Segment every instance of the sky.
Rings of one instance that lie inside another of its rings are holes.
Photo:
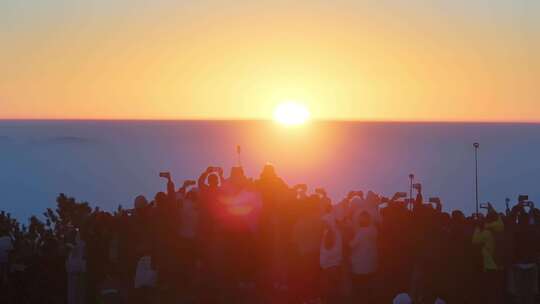
[[[89,1],[67,0],[44,0],[36,1],[2,0],[0,6],[0,118],[21,119],[269,119],[277,105],[285,100],[294,100],[307,106],[315,119],[343,120],[466,121],[540,121],[540,1],[530,0],[426,1],[422,0],[334,1],[303,0],[289,1],[185,1],[99,0]]]

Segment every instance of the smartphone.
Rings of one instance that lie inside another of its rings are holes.
[[[160,172],[159,175],[159,177],[170,179],[171,177],[171,176],[170,172]]]
[[[527,201],[529,200],[529,196],[527,195],[519,195],[518,200],[518,202],[522,202]]]
[[[378,205],[379,210],[380,209],[383,209],[389,207],[389,206],[388,202],[384,202],[384,203]]]
[[[429,200],[430,203],[436,203],[440,204],[441,202],[440,198],[438,197],[430,197]]]
[[[347,197],[350,199],[351,199],[356,196],[357,196],[363,199],[363,192],[361,191],[351,191],[349,192]]]
[[[394,198],[397,199],[401,198],[405,198],[409,195],[405,192],[398,192],[394,194]]]
[[[480,206],[480,208],[484,209],[488,209],[489,208],[487,203],[481,203]]]
[[[186,186],[189,186],[196,185],[196,181],[194,180],[187,180],[185,183]]]
[[[325,195],[326,193],[326,191],[322,188],[316,188],[315,191],[315,193],[322,195]]]
[[[413,183],[413,188],[417,190],[420,190],[421,188],[421,184],[419,183],[415,183],[414,185]]]

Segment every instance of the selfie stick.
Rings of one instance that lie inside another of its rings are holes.
[[[414,174],[410,174],[409,176],[410,182],[410,186],[409,191],[410,189],[409,193],[410,195],[409,199],[410,197],[410,202],[412,202],[413,192],[413,186]]]
[[[241,161],[241,149],[240,145],[237,145],[236,147],[236,151],[238,158],[238,166],[240,167],[242,166]]]
[[[476,195],[476,213],[478,216],[479,210],[479,206],[478,187],[478,153],[479,143],[474,143],[473,146],[475,149],[475,181],[476,191],[475,189]]]

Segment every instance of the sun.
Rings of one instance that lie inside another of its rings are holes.
[[[274,119],[278,122],[285,125],[300,125],[305,123],[310,118],[310,113],[306,106],[293,101],[287,101],[278,105],[275,110],[274,115]]]

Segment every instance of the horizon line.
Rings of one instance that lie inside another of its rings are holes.
[[[58,122],[62,121],[97,122],[101,121],[106,122],[270,122],[274,121],[273,119],[255,118],[0,118],[0,122],[9,121],[17,122],[18,121],[52,122],[56,121]],[[311,122],[320,123],[423,123],[458,124],[540,124],[540,120],[534,121],[492,120],[394,120],[390,119],[386,120],[382,119],[310,119],[307,124]]]

